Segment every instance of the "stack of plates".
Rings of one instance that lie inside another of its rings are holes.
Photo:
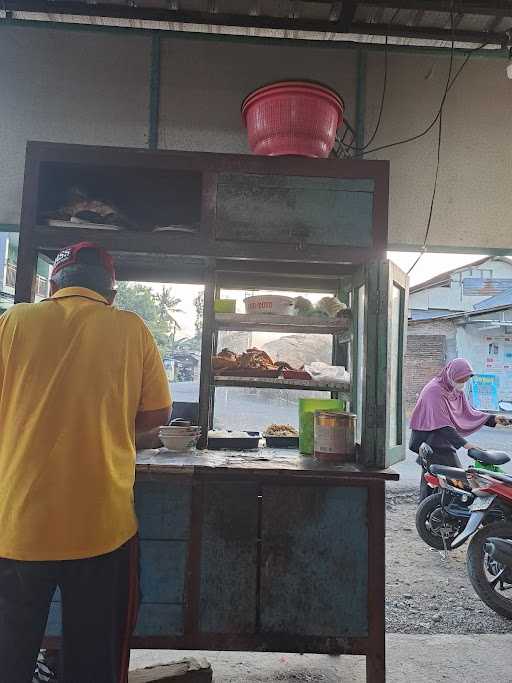
[[[201,432],[200,426],[181,425],[179,426],[164,426],[160,428],[159,437],[166,449],[173,452],[184,452],[192,450],[196,445]]]

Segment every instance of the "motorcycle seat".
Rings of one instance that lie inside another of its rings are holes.
[[[500,451],[490,450],[468,449],[468,456],[474,459],[485,464],[494,465],[502,465],[510,461],[510,456],[506,452]]]
[[[451,480],[461,480],[465,481],[467,477],[464,469],[442,465],[434,464],[429,467],[431,473],[437,476],[443,476]]]

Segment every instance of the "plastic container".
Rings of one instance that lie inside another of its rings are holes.
[[[214,309],[215,313],[236,313],[236,300],[232,299],[217,299],[214,303]]]
[[[351,462],[355,460],[355,437],[356,415],[350,413],[334,411],[316,411],[314,421],[314,457],[320,460],[330,462]]]
[[[294,307],[294,299],[290,297],[279,295],[272,295],[258,295],[247,297],[244,301],[246,312],[248,314],[290,315],[293,315]]]
[[[343,411],[345,408],[345,402],[338,399],[299,399],[299,450],[304,455],[312,455],[314,450],[314,413],[317,411]]]
[[[319,83],[303,81],[282,81],[262,87],[248,95],[242,103],[242,114],[248,133],[249,145],[255,154],[272,156],[295,155],[317,158],[327,158],[334,146],[336,131],[343,121],[344,103],[340,96],[331,89]]]

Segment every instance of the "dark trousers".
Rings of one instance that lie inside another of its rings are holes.
[[[7,683],[31,683],[37,657],[46,627],[50,604],[56,588],[60,588],[62,604],[62,633],[59,683],[124,683],[127,679],[130,637],[135,625],[138,606],[138,539],[135,537],[115,551],[101,556],[79,560],[33,562],[0,559],[0,681]]]

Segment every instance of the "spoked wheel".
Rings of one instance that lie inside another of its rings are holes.
[[[512,521],[498,521],[485,526],[476,533],[469,544],[467,556],[467,564],[468,574],[474,589],[483,602],[497,613],[504,617],[512,620],[512,568],[508,568],[491,558],[486,551],[485,546],[489,538],[494,537],[512,539]]]
[[[453,540],[461,533],[465,526],[467,520],[450,516],[442,506],[442,494],[438,493],[428,497],[421,502],[417,509],[416,516],[416,526],[418,533],[424,542],[431,547],[440,550],[449,549]]]

